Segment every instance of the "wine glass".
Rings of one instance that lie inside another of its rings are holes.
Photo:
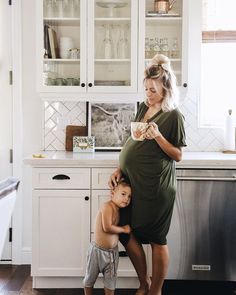
[[[44,3],[44,13],[45,17],[53,17],[55,14],[55,1],[53,0],[45,0]]]
[[[118,47],[119,53],[118,55],[120,59],[124,59],[128,58],[128,40],[126,34],[128,30],[128,25],[123,24],[121,25],[120,34],[120,38],[118,43]]]
[[[113,45],[112,40],[110,36],[110,26],[111,25],[107,24],[105,26],[104,24],[105,32],[105,37],[103,41],[104,51],[104,58],[107,59],[111,59],[112,57]]]
[[[111,33],[112,37],[113,47],[113,54],[114,58],[118,58],[118,44],[120,37],[120,25],[114,25],[113,23]]]
[[[63,17],[64,17],[66,13],[66,9],[68,5],[68,0],[56,0],[57,12],[57,16],[62,18]]]

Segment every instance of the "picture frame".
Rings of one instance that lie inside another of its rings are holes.
[[[130,135],[130,123],[134,120],[137,109],[137,103],[135,102],[120,103],[98,102],[90,102],[89,105],[89,135],[95,137],[95,151],[120,151],[126,141]]]
[[[73,139],[73,152],[80,153],[89,153],[94,152],[95,148],[95,140],[94,136],[74,136]]]

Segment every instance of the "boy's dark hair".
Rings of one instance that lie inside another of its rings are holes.
[[[126,186],[132,187],[131,186],[131,185],[129,181],[127,180],[129,179],[122,178],[118,181],[117,186],[119,185]]]

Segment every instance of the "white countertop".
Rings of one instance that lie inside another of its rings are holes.
[[[118,163],[119,152],[109,152],[81,153],[76,153],[63,151],[51,152],[46,152],[42,151],[35,154],[41,154],[45,156],[45,158],[33,158],[33,154],[29,156],[24,159],[24,163],[30,165],[34,167],[52,167],[56,166],[63,167],[69,166],[88,167],[116,167]],[[236,154],[225,154],[221,152],[184,152],[182,161],[178,162],[176,166],[180,168],[227,168],[236,169]]]

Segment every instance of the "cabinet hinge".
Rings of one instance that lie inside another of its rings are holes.
[[[13,149],[9,149],[11,150],[8,152],[10,152],[9,161],[11,163],[13,163]]]
[[[12,242],[12,227],[10,227],[9,230],[9,242]]]
[[[11,69],[9,72],[9,84],[12,85],[13,83],[13,73]]]
[[[9,0],[8,3],[10,5],[12,5],[12,0]]]

